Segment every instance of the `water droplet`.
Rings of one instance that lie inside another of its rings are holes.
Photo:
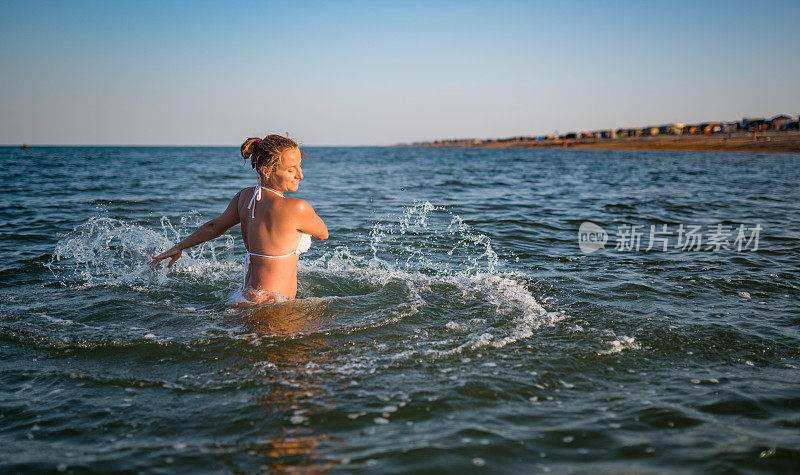
[[[769,457],[775,454],[775,452],[776,452],[774,448],[770,448],[761,452],[759,455],[760,458],[764,458]]]
[[[298,415],[294,415],[296,416],[292,416],[290,420],[291,423],[297,425],[302,423],[306,421],[306,418],[302,416]]]

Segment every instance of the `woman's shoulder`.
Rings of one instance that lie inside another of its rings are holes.
[[[287,197],[285,200],[287,205],[299,210],[307,209],[312,207],[308,202],[304,200],[299,198]]]
[[[290,210],[294,214],[301,215],[305,215],[310,213],[314,213],[313,207],[306,201],[302,199],[298,198],[287,198],[284,200],[286,203],[286,209]]]
[[[243,197],[252,195],[253,191],[255,187],[251,186],[252,187],[247,187],[240,190],[236,193],[232,199],[232,201],[240,201]]]

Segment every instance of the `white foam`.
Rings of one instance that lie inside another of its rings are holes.
[[[636,350],[641,349],[641,346],[637,343],[633,337],[623,335],[614,340],[603,343],[607,347],[596,354],[601,355],[605,355],[619,353],[625,350]]]
[[[38,315],[50,322],[58,324],[64,326],[68,326],[73,325],[76,323],[72,320],[68,319],[61,319],[54,317],[52,317],[48,315],[43,313],[39,313]]]

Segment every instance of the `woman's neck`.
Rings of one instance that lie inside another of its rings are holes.
[[[283,198],[284,196],[283,192],[279,191],[276,189],[270,186],[264,185],[262,183],[261,187],[266,189],[271,192]]]
[[[270,190],[280,195],[281,196],[283,196],[283,191],[279,190],[278,188],[271,185],[268,181],[261,178],[259,178],[259,185],[263,188],[269,189]]]

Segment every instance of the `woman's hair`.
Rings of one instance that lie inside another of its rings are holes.
[[[272,134],[262,139],[258,138],[247,138],[239,149],[244,160],[250,158],[253,169],[260,173],[261,167],[266,167],[266,176],[269,176],[276,168],[281,159],[282,153],[293,148],[299,148],[297,143],[292,139],[278,135]]]

